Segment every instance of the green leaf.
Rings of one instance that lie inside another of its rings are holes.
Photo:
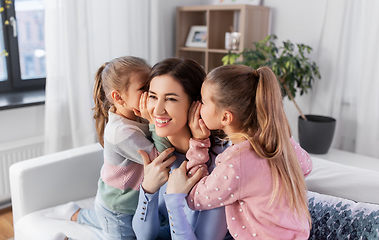
[[[227,65],[229,64],[231,65],[235,63],[237,59],[240,55],[241,54],[232,53],[228,52],[230,53],[226,55],[220,60],[223,62],[223,65]]]
[[[274,35],[269,35],[261,41],[254,43],[254,49],[244,49],[244,51],[238,54],[232,53],[227,54],[222,58],[223,64],[235,64],[239,56],[242,60],[238,64],[250,66],[256,69],[262,66],[269,66],[276,75],[279,82],[280,82],[279,78],[284,78],[284,83],[289,88],[291,93],[295,97],[296,91],[299,90],[300,95],[307,93],[307,90],[312,88],[312,82],[316,77],[319,79],[321,78],[318,66],[315,62],[310,61],[307,55],[311,53],[312,49],[311,47],[301,43],[296,45],[289,40],[282,42],[280,46],[277,46],[275,40],[278,38]],[[286,96],[285,91],[282,96]]]
[[[223,65],[228,65],[229,61],[229,57],[230,59],[229,55],[225,55],[222,59],[221,61],[223,62]]]

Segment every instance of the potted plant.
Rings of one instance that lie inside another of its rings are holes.
[[[234,53],[230,52],[224,56],[222,60],[224,65],[229,64],[241,64],[249,66],[256,69],[262,66],[267,66],[271,68],[276,75],[279,82],[283,90],[283,98],[287,96],[295,105],[300,114],[299,121],[299,138],[301,146],[310,153],[322,154],[327,152],[331,144],[333,138],[336,121],[332,118],[315,115],[304,115],[295,100],[295,96],[299,90],[301,96],[312,88],[312,84],[316,78],[321,78],[317,64],[309,60],[305,54],[312,51],[312,47],[302,44],[294,44],[290,41],[283,42],[283,46],[277,47],[274,40],[278,38],[274,35],[270,35],[261,41],[255,43],[255,49],[246,49],[240,53]]]

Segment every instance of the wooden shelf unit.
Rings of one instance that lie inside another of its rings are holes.
[[[262,6],[248,5],[204,5],[200,6],[192,6],[178,7],[176,16],[177,20],[176,31],[176,57],[182,57],[191,58],[200,63],[204,68],[207,73],[222,64],[221,60],[229,51],[225,49],[225,33],[231,31],[229,27],[233,27],[234,31],[241,32],[241,37],[239,47],[235,52],[241,52],[246,48],[253,48],[253,43],[263,39],[269,34],[270,14],[270,8]],[[185,44],[190,28],[195,25],[207,26],[207,47],[203,48],[185,47]]]

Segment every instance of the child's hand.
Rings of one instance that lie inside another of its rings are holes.
[[[143,118],[149,121],[150,124],[152,124],[152,119],[147,109],[147,104],[148,94],[149,93],[145,92],[141,95],[139,106],[139,112],[137,109],[133,109],[135,115]]]
[[[191,130],[192,134],[193,137],[197,139],[205,139],[209,137],[210,135],[210,131],[207,127],[202,119],[200,119],[200,115],[201,103],[198,101],[194,102],[193,102],[190,108],[188,116],[188,124]]]
[[[166,192],[167,194],[180,193],[185,193],[187,194],[197,182],[201,179],[203,175],[204,167],[199,168],[193,176],[189,177],[188,177],[186,173],[186,169],[187,161],[183,161],[183,162],[179,168],[172,170],[172,172],[169,177],[167,185]]]

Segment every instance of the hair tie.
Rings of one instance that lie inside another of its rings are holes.
[[[259,80],[260,76],[259,72],[257,71],[259,70],[253,70],[253,76]]]

